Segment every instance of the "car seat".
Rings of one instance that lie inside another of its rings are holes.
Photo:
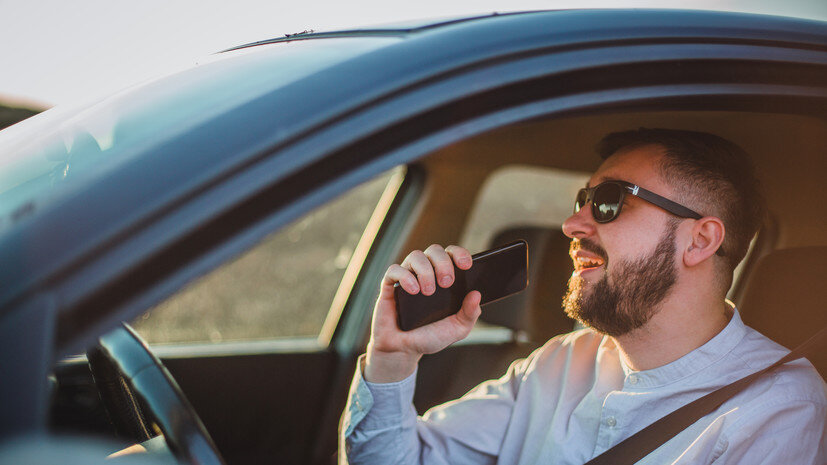
[[[573,269],[572,261],[568,254],[570,240],[558,229],[533,226],[524,226],[504,230],[495,235],[489,246],[494,247],[522,239],[528,243],[529,263],[529,285],[524,291],[511,297],[485,305],[479,320],[489,324],[505,327],[514,331],[515,337],[524,336],[535,346],[539,346],[556,335],[572,331],[575,322],[562,311],[562,299]]]
[[[793,349],[827,325],[827,247],[815,246],[777,250],[760,258],[756,265],[749,275],[739,306],[739,310],[745,323],[785,347]],[[827,350],[808,358],[823,378],[827,379]]]

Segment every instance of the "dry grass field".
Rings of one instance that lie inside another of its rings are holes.
[[[357,188],[330,203],[326,204],[265,239],[262,243],[233,261],[220,267],[134,321],[132,326],[151,343],[212,342],[318,335],[349,260],[389,178],[384,175]]]

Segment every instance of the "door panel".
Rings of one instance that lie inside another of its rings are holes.
[[[293,463],[306,463],[315,435],[319,417],[324,407],[334,360],[332,353],[322,350],[311,353],[280,353],[182,358],[167,358],[163,360],[200,416],[228,464]]]
[[[218,268],[137,319],[135,328],[160,345],[154,347],[200,416],[228,463],[308,463],[313,455],[322,417],[328,407],[332,382],[341,358],[328,342],[342,312],[341,307],[352,288],[373,241],[403,179],[405,170],[391,170],[331,201],[281,229],[238,258]]]
[[[161,358],[202,420],[227,464],[292,463],[308,463],[319,425],[318,420],[326,406],[335,359],[332,352],[320,349],[303,352],[257,353],[185,357],[164,355],[161,348]],[[78,357],[58,365],[55,371],[56,382],[50,415],[50,429],[56,432],[70,434],[88,434],[114,440],[114,432],[100,399],[85,358]]]

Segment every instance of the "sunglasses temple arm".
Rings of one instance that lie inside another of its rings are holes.
[[[638,186],[634,186],[627,188],[631,194],[635,195],[663,209],[680,217],[686,218],[699,219],[703,217],[696,212],[679,204],[659,195]]]
[[[627,188],[631,194],[635,195],[669,212],[681,217],[687,218],[698,219],[702,218],[702,216],[696,212],[668,199],[638,186],[632,186]],[[716,255],[722,256],[726,256],[726,255],[720,246],[716,252]]]

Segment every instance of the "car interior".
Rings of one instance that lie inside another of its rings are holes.
[[[602,115],[532,123],[501,129],[447,148],[423,160],[426,172],[443,172],[444,176],[435,176],[429,189],[440,193],[426,199],[422,209],[430,214],[418,221],[401,250],[427,247],[430,242],[451,243],[460,235],[466,219],[460,214],[450,214],[458,208],[443,199],[473,199],[489,174],[509,164],[551,167],[589,174],[600,162],[593,149],[595,142],[608,132],[639,127],[671,127],[710,132],[734,141],[754,157],[765,192],[771,217],[741,268],[728,296],[738,307],[745,321],[789,348],[795,347],[827,324],[827,312],[823,311],[824,296],[816,283],[826,275],[823,262],[817,259],[799,262],[800,267],[789,266],[796,255],[824,253],[826,221],[811,216],[801,208],[827,196],[818,178],[826,169],[827,128],[823,120],[797,116],[726,112],[661,113]],[[513,345],[494,370],[504,371],[503,363],[543,343],[550,335],[570,331],[573,325],[559,309],[565,282],[572,269],[568,254],[567,241],[556,224],[541,231],[525,228],[516,234],[525,236],[532,250],[542,254],[542,259],[531,262],[532,285],[521,300],[503,301],[497,304],[521,308],[485,310],[481,319],[500,324],[516,332],[539,333],[523,342],[515,335]],[[422,362],[420,378],[428,379],[427,371],[432,371],[434,377],[460,366],[460,373],[475,365],[473,353],[465,354],[438,354]],[[418,384],[417,405],[421,409],[459,396],[479,380],[498,375],[488,371],[472,382],[473,376],[453,376],[442,394],[428,400]],[[486,357],[484,362],[475,363],[483,371],[492,367],[492,360]],[[452,182],[451,174],[462,173],[463,183]],[[773,254],[762,262],[787,266],[758,265],[758,259]],[[531,330],[541,321],[540,330]],[[821,365],[822,376],[827,366]]]
[[[531,121],[496,129],[447,146],[382,179],[379,193],[365,202],[370,216],[357,242],[336,262],[335,291],[318,303],[321,325],[292,337],[241,339],[204,336],[190,341],[153,341],[151,324],[170,324],[161,313],[179,312],[193,301],[150,310],[147,317],[134,322],[137,332],[146,337],[195,409],[227,463],[335,463],[336,430],[357,358],[368,342],[370,316],[380,274],[388,266],[387,255],[398,262],[411,250],[425,248],[432,243],[465,245],[473,253],[521,238],[529,243],[529,287],[521,293],[484,307],[480,325],[466,340],[421,360],[414,402],[419,412],[462,395],[479,382],[502,375],[512,361],[529,353],[551,337],[573,330],[577,324],[562,313],[561,299],[573,266],[568,256],[568,238],[559,230],[563,220],[570,214],[575,193],[601,162],[593,147],[607,133],[641,127],[677,128],[710,132],[733,141],[753,156],[771,214],[739,269],[729,294],[746,323],[791,349],[827,324],[825,278],[827,271],[827,217],[819,214],[827,202],[827,122],[822,117],[759,111],[659,111],[605,112]],[[83,356],[61,362],[56,371],[52,427],[60,431],[83,431],[111,437],[112,431]],[[187,292],[198,292],[199,287],[237,286],[232,282],[218,284],[208,276],[192,285]],[[287,234],[308,223],[307,216],[280,230]],[[233,324],[244,317],[231,303],[222,302],[232,313]],[[811,360],[825,378],[827,357]],[[189,314],[178,323],[197,325],[197,317]],[[290,242],[301,258],[302,241]],[[272,258],[272,266],[294,266]],[[302,286],[301,279],[283,286]]]

